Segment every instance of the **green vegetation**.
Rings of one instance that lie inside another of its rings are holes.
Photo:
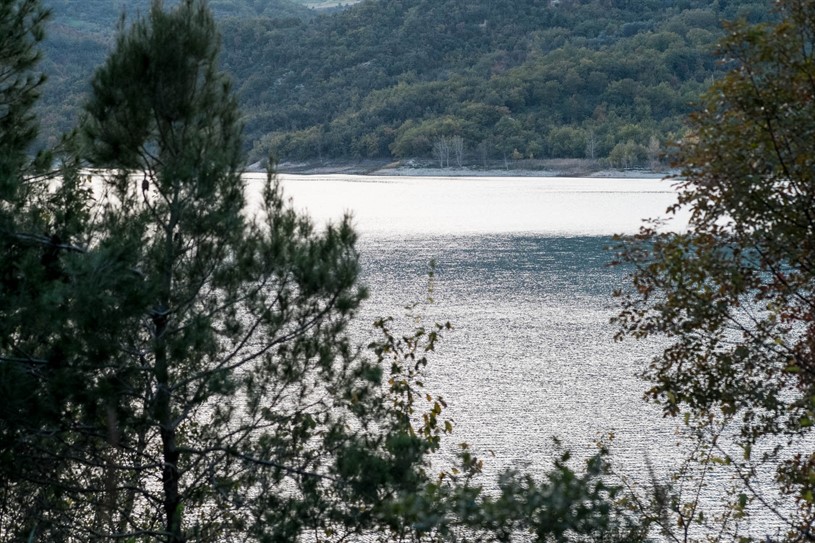
[[[622,260],[636,266],[631,288],[621,294],[620,334],[636,337],[663,336],[670,342],[662,355],[654,359],[644,374],[653,384],[647,396],[662,405],[666,415],[683,415],[700,440],[705,468],[734,473],[737,484],[730,510],[735,520],[748,514],[751,506],[775,516],[784,529],[778,540],[799,542],[815,540],[815,454],[812,443],[815,414],[815,214],[815,148],[815,65],[812,58],[815,32],[815,5],[805,0],[779,1],[780,23],[762,26],[734,25],[722,45],[723,56],[731,61],[731,70],[704,95],[702,110],[691,118],[692,137],[686,138],[679,157],[685,177],[677,210],[691,210],[690,230],[683,234],[660,233],[654,225],[622,245]],[[695,514],[681,519],[687,524],[702,521]]]
[[[673,485],[657,486],[645,500],[611,485],[604,453],[590,459],[583,474],[571,470],[564,452],[542,482],[516,472],[504,473],[488,493],[479,479],[481,463],[465,445],[451,469],[440,472],[430,461],[453,425],[444,418],[445,403],[422,386],[429,355],[450,325],[437,324],[400,335],[385,318],[375,324],[382,337],[364,349],[351,343],[346,328],[366,294],[359,284],[355,236],[346,219],[320,232],[286,205],[272,174],[263,186],[257,215],[246,216],[240,113],[228,78],[218,65],[219,41],[212,16],[200,0],[166,10],[158,3],[118,35],[108,60],[95,72],[81,125],[50,152],[32,154],[37,132],[33,108],[43,88],[36,66],[46,15],[36,0],[0,0],[0,325],[0,539],[36,541],[276,541],[360,539],[430,541],[647,541],[651,531],[671,540],[751,540],[736,526],[755,507],[777,516],[785,531],[775,539],[797,543],[815,539],[815,455],[811,448],[815,403],[815,234],[813,149],[815,130],[815,7],[807,0],[781,0],[775,24],[732,26],[721,46],[730,71],[707,92],[677,155],[685,177],[677,210],[692,211],[689,231],[667,234],[653,224],[620,245],[621,261],[633,267],[631,288],[621,293],[620,336],[665,336],[669,344],[644,373],[653,385],[647,394],[671,416],[682,415],[700,442]],[[727,470],[739,485],[720,517],[704,514],[699,499],[711,470]],[[464,136],[438,131],[438,138],[455,156]],[[510,135],[518,119],[504,115],[495,121]],[[78,166],[99,166],[94,188]]]
[[[647,160],[652,138],[659,144],[682,133],[684,117],[717,70],[710,50],[720,35],[720,19],[744,16],[754,19],[767,16],[767,2],[631,2],[585,1],[540,2],[535,0],[478,2],[415,0],[362,3],[334,16],[283,28],[267,23],[225,22],[225,66],[234,75],[245,110],[249,140],[256,141],[252,158],[261,158],[269,149],[279,158],[432,156],[433,145],[441,138],[462,137],[469,163],[515,157],[609,157],[613,164],[624,167]]]
[[[517,472],[504,473],[488,493],[477,479],[482,463],[464,446],[449,469],[434,468],[430,460],[453,425],[443,414],[445,403],[422,386],[427,357],[450,325],[438,324],[398,335],[387,318],[375,323],[381,337],[365,349],[352,343],[346,330],[366,292],[359,284],[355,236],[346,218],[320,232],[287,205],[272,174],[258,190],[259,207],[248,217],[239,113],[228,79],[217,67],[219,41],[211,14],[200,0],[188,0],[167,11],[159,2],[118,35],[109,59],[95,72],[81,126],[54,151],[62,161],[59,171],[42,170],[53,161],[28,158],[36,133],[32,109],[42,83],[34,68],[45,15],[36,0],[0,0],[0,179],[0,536],[3,541],[98,541],[161,542],[409,540],[420,541],[509,541],[523,533],[543,541],[636,541],[644,531],[615,503],[620,490],[606,481],[608,467],[603,452],[588,460],[584,474],[573,471],[564,452],[541,482]],[[91,179],[78,165],[98,167]]]
[[[42,4],[52,12],[51,23],[42,45],[43,55],[43,70],[48,76],[42,99],[38,105],[38,115],[45,129],[41,135],[42,144],[53,146],[58,142],[60,135],[70,130],[78,121],[80,111],[90,89],[88,84],[95,68],[104,61],[114,41],[114,36],[122,15],[127,15],[127,22],[149,11],[151,0],[47,0]],[[247,20],[265,18],[306,20],[315,16],[314,12],[288,0],[213,0],[209,4],[215,15],[220,18],[239,18]],[[177,4],[178,0],[166,0],[167,5]]]
[[[250,161],[264,159],[270,151],[278,159],[436,158],[432,149],[443,138],[462,138],[464,161],[471,165],[520,158],[601,158],[618,167],[655,163],[667,142],[682,136],[685,118],[700,94],[719,72],[710,50],[722,34],[721,20],[743,18],[753,22],[769,17],[768,1],[730,2],[724,0],[642,1],[602,0],[522,1],[403,0],[362,2],[330,15],[314,16],[315,11],[275,3],[223,0],[212,4],[221,19],[224,43],[223,67],[231,74],[242,109]],[[114,28],[115,8],[99,11],[57,10],[55,31],[46,47],[46,70],[52,78],[41,113],[46,126],[56,128],[49,141],[73,124],[90,71],[102,60],[110,35],[93,30]]]
[[[32,109],[39,96],[44,77],[33,70],[40,57],[36,44],[42,39],[44,24],[47,15],[36,0],[30,0],[17,3],[0,2],[0,35],[4,36],[0,50],[0,200],[13,200],[19,196],[18,176],[20,171],[29,171],[32,166],[28,156],[29,148],[36,136],[37,128]]]

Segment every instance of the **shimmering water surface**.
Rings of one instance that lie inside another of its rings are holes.
[[[282,176],[284,190],[298,208],[307,210],[319,224],[351,211],[361,236],[359,247],[370,298],[362,313],[364,323],[384,315],[402,316],[405,304],[426,298],[428,262],[437,261],[432,306],[424,309],[427,321],[450,320],[455,330],[446,335],[429,367],[429,388],[442,394],[457,425],[453,443],[466,440],[485,456],[489,471],[518,466],[538,471],[551,465],[552,436],[558,436],[566,446],[588,455],[596,439],[612,431],[616,434],[615,457],[623,467],[642,472],[646,457],[659,466],[673,456],[675,422],[663,420],[657,409],[641,400],[646,385],[636,377],[656,346],[629,341],[615,344],[609,319],[615,311],[611,293],[624,279],[624,271],[608,267],[611,234],[636,232],[642,218],[661,216],[676,197],[670,182],[653,179],[486,178],[380,178],[345,176]]]

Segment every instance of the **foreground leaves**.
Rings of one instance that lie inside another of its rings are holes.
[[[815,230],[814,125],[815,67],[812,58],[815,10],[809,1],[787,0],[777,3],[781,21],[774,25],[732,25],[721,49],[731,71],[706,94],[703,110],[692,118],[694,134],[682,143],[679,158],[685,180],[679,181],[679,209],[691,210],[688,233],[668,233],[653,224],[621,245],[621,261],[634,266],[631,288],[621,293],[620,336],[664,336],[669,345],[643,374],[654,384],[647,395],[662,405],[666,415],[688,414],[692,425],[708,425],[713,421],[732,420],[737,434],[730,441],[743,451],[739,453],[721,442],[717,445],[731,467],[743,458],[738,474],[750,496],[782,527],[790,541],[813,540],[812,480],[811,429],[815,404],[815,316],[812,297],[815,286]],[[772,466],[782,501],[776,504],[767,486],[752,484],[762,465]],[[735,502],[736,511],[744,511],[744,498]]]

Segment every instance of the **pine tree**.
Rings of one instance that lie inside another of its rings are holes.
[[[44,80],[44,75],[33,71],[40,57],[37,45],[43,38],[43,26],[48,14],[37,0],[1,0],[0,5],[0,79],[0,200],[6,203],[13,202],[21,183],[21,172],[26,171],[29,148],[37,135],[37,126],[31,109],[39,96],[39,90]]]
[[[41,169],[43,160],[31,161],[31,148],[37,135],[37,125],[32,110],[45,77],[35,70],[39,57],[38,44],[43,36],[43,26],[48,14],[36,0],[2,0],[0,4],[0,255],[0,407],[0,508],[0,540],[21,539],[38,534],[37,518],[45,505],[53,501],[54,493],[49,489],[41,489],[29,475],[57,468],[42,465],[32,452],[42,427],[47,425],[52,413],[34,392],[45,363],[24,348],[28,338],[40,335],[42,322],[48,315],[36,312],[50,288],[31,289],[26,273],[35,267],[39,276],[55,255],[50,238],[42,233],[42,224],[31,202],[38,189],[35,176]],[[28,333],[22,332],[21,327],[28,320]]]
[[[606,463],[595,457],[580,477],[561,459],[543,484],[510,472],[499,481],[500,494],[492,499],[474,481],[481,464],[465,447],[457,471],[433,474],[429,458],[452,427],[441,415],[445,403],[422,388],[427,355],[448,326],[437,325],[402,336],[391,330],[388,318],[376,323],[383,336],[365,351],[349,340],[346,327],[366,293],[358,284],[359,265],[354,233],[346,219],[319,232],[285,202],[273,174],[252,192],[243,177],[240,117],[228,80],[217,70],[218,34],[203,0],[185,0],[169,11],[157,0],[148,14],[121,28],[111,57],[96,73],[78,135],[65,143],[69,159],[58,171],[36,178],[21,143],[14,180],[22,188],[7,216],[15,227],[1,230],[4,245],[0,305],[0,386],[6,394],[0,408],[0,539],[50,541],[271,541],[375,539],[456,540],[462,532],[475,541],[507,540],[520,531],[562,540],[630,528],[612,518],[609,500],[617,491],[605,485]],[[78,168],[80,161],[95,168],[89,173]],[[17,141],[30,143],[33,132]]]
[[[140,491],[108,491],[106,519],[109,532],[157,535],[169,542],[215,539],[238,530],[289,534],[323,525],[331,509],[324,501],[342,452],[367,422],[358,418],[376,410],[374,405],[361,409],[381,373],[354,354],[343,331],[364,293],[356,285],[358,266],[353,234],[346,221],[317,235],[309,222],[286,208],[272,177],[257,196],[263,201],[256,218],[247,217],[238,111],[228,81],[217,69],[218,35],[204,3],[191,0],[168,12],[156,1],[147,17],[120,34],[114,53],[96,75],[82,130],[88,160],[114,173],[101,175],[106,205],[101,219],[99,244],[121,245],[135,251],[134,263],[141,275],[136,302],[140,313],[128,334],[121,336],[111,362],[127,394],[119,397],[108,447],[115,466],[87,476],[113,488],[123,485]],[[161,480],[161,488],[149,486],[150,476]],[[282,516],[272,523],[272,511]]]

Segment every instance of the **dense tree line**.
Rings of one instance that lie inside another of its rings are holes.
[[[430,157],[441,138],[462,137],[467,163],[513,158],[605,157],[612,165],[623,167],[653,160],[668,140],[678,139],[696,98],[719,72],[711,49],[722,33],[721,20],[744,18],[752,23],[771,16],[768,1],[737,2],[701,0],[629,2],[606,0],[519,1],[403,0],[362,2],[332,14],[319,16],[294,4],[222,0],[211,4],[223,27],[224,68],[232,75],[243,110],[247,148],[255,161],[272,152],[278,159]],[[76,115],[90,70],[104,57],[119,8],[74,9],[67,0],[53,0],[56,25],[45,47],[46,69],[51,79],[41,110],[47,127],[68,128]]]
[[[711,51],[721,32],[721,20],[744,17],[754,21],[769,16],[768,2],[625,2],[583,1],[542,2],[529,0],[484,2],[403,0],[384,2],[364,2],[340,14],[286,27],[259,22],[231,21],[225,23],[226,66],[234,75],[247,112],[247,130],[257,159],[270,150],[281,158],[431,156],[433,144],[443,137],[463,137],[470,162],[504,157],[608,157],[620,167],[645,160],[653,136],[660,143],[681,133],[684,118],[696,98],[716,73],[717,67]]]

